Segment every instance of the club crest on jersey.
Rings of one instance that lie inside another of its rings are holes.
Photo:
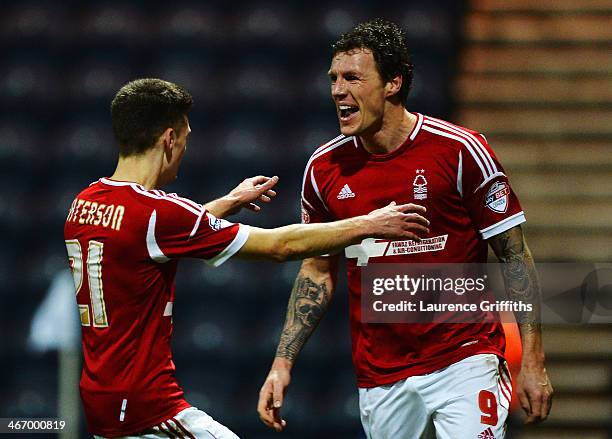
[[[504,213],[507,211],[509,204],[509,198],[510,190],[508,185],[504,182],[495,182],[490,188],[486,195],[485,200],[485,204],[488,208],[497,213]]]
[[[422,169],[417,169],[415,177],[413,181],[413,185],[414,199],[417,200],[423,200],[427,199],[428,191],[427,186],[428,182],[424,174],[426,170]]]

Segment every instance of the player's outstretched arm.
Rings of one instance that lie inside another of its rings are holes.
[[[532,311],[515,313],[521,335],[523,353],[522,358],[521,370],[517,379],[517,392],[522,407],[528,415],[526,423],[540,422],[546,419],[551,409],[553,389],[545,369],[540,320],[541,293],[537,274],[531,253],[526,243],[521,227],[517,226],[489,239],[490,244],[497,257],[503,264],[502,270],[507,293],[510,299],[532,304]]]
[[[267,377],[260,391],[257,409],[261,420],[270,428],[280,431],[286,426],[286,421],[282,419],[281,412],[285,394],[290,381],[292,367],[300,351],[325,314],[335,290],[339,256],[313,258],[304,260],[293,287],[287,309],[286,319],[281,335],[274,361]]]
[[[218,199],[212,201],[204,205],[207,211],[219,218],[224,218],[228,216],[239,212],[242,208],[246,208],[256,212],[262,209],[255,203],[258,201],[268,203],[276,196],[276,192],[272,189],[279,181],[278,177],[255,176],[246,179],[226,195]]]
[[[366,238],[405,239],[420,240],[419,234],[428,233],[429,221],[422,216],[425,212],[425,208],[421,206],[412,204],[398,205],[392,203],[385,207],[371,212],[367,215],[359,216],[348,219],[327,223],[309,224],[295,224],[272,229],[251,228],[247,241],[237,253],[238,257],[248,258],[271,259],[279,262],[295,259],[303,259],[323,254],[336,252],[347,246],[357,243]]]

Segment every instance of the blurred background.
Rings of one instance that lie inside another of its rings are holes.
[[[77,316],[63,241],[63,225],[71,200],[85,185],[114,171],[116,151],[110,127],[109,104],[119,87],[133,78],[152,76],[177,82],[191,91],[196,103],[190,117],[193,132],[179,180],[168,189],[203,202],[225,193],[248,175],[280,175],[279,198],[258,215],[247,213],[232,219],[267,228],[299,221],[299,193],[303,168],[312,151],[339,132],[327,77],[332,41],[355,24],[378,16],[394,20],[405,29],[412,45],[416,74],[408,109],[453,121],[485,133],[505,167],[527,213],[526,235],[537,261],[612,261],[612,2],[608,0],[455,0],[295,2],[289,1],[178,1],[170,2],[36,1],[4,2],[0,22],[0,330],[0,417],[67,417],[79,426],[71,437],[87,437],[77,392],[80,347],[72,329]],[[178,376],[189,400],[246,439],[276,437],[259,422],[255,409],[258,391],[270,365],[284,319],[287,300],[299,263],[273,264],[231,261],[217,269],[205,268],[201,262],[186,261],[178,271],[174,347]],[[612,438],[612,328],[608,325],[545,327],[548,367],[556,392],[551,418],[543,425],[522,430],[518,418],[510,422],[510,438]],[[284,411],[290,427],[280,436],[289,439],[362,439],[350,352],[346,292],[343,282],[326,317],[298,360]]]

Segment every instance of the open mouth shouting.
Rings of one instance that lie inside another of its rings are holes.
[[[351,105],[338,105],[338,113],[341,123],[348,123],[354,119],[359,111],[359,107]]]

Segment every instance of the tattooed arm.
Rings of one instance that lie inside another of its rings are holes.
[[[515,315],[520,331],[523,350],[521,368],[517,381],[517,392],[521,405],[528,416],[526,423],[531,423],[545,420],[550,412],[553,390],[544,365],[544,353],[541,334],[540,315],[541,293],[537,274],[531,253],[526,243],[520,226],[516,226],[489,239],[489,242],[497,257],[502,264],[502,271],[506,289],[509,299],[532,305],[532,311],[518,312]]]
[[[284,395],[289,384],[291,370],[297,356],[306,342],[325,314],[335,289],[338,265],[338,256],[313,258],[304,260],[295,282],[288,304],[286,319],[280,338],[275,358],[270,371],[260,391],[258,406],[258,412],[261,419],[266,425],[280,432],[285,427],[286,423],[281,417],[280,412],[283,402]]]

